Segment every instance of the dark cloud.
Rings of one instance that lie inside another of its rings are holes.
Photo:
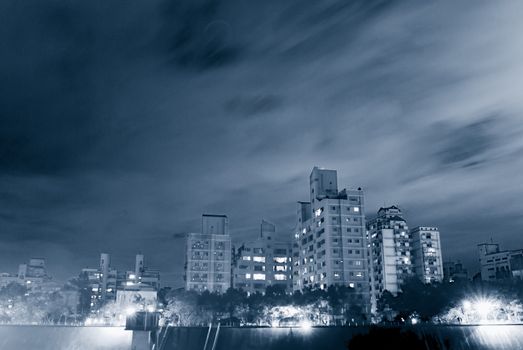
[[[487,117],[487,118],[474,121],[462,126],[453,127],[450,125],[438,125],[434,127],[436,136],[442,143],[441,148],[436,155],[444,165],[459,165],[464,167],[481,164],[486,161],[485,155],[490,148],[494,147],[497,140],[497,135],[492,134],[494,129],[493,124],[500,121],[493,117]]]
[[[47,256],[53,273],[61,279],[77,272],[81,266],[95,265],[102,250],[113,254],[116,264],[125,268],[139,250],[149,257],[150,264],[163,268],[168,283],[179,284],[183,263],[182,232],[199,231],[201,212],[227,213],[235,241],[255,237],[262,217],[275,222],[283,236],[294,227],[294,201],[308,199],[308,172],[315,165],[339,169],[340,186],[363,187],[367,194],[367,212],[371,213],[384,203],[401,203],[413,223],[441,226],[447,258],[457,256],[489,232],[505,244],[518,244],[514,234],[521,223],[514,219],[522,209],[519,199],[523,191],[517,178],[504,175],[520,173],[523,166],[518,150],[523,149],[520,89],[513,77],[523,74],[520,63],[523,55],[512,34],[519,31],[518,4],[495,6],[485,1],[474,6],[437,3],[366,1],[266,1],[260,2],[191,0],[187,1],[155,0],[137,3],[117,1],[75,3],[59,0],[49,2],[8,0],[0,3],[0,211],[0,262],[10,271],[30,255]],[[470,224],[475,214],[489,211],[489,219]]]

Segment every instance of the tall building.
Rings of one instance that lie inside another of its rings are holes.
[[[508,250],[500,251],[499,244],[491,243],[483,243],[478,245],[479,260],[481,268],[481,279],[484,281],[493,281],[511,279],[523,279],[523,249],[513,250]]]
[[[295,248],[293,264],[293,290],[302,290],[308,288],[319,288],[324,289],[332,285],[342,285],[354,288],[364,307],[368,307],[369,295],[369,285],[368,278],[364,207],[364,195],[362,189],[338,191],[336,171],[314,167],[310,176],[310,202],[298,202],[297,209],[297,219],[295,233]]]
[[[233,271],[233,287],[236,289],[241,289],[250,294],[258,292],[263,294],[268,286],[279,286],[288,293],[292,293],[292,242],[280,239],[276,233],[276,226],[268,221],[262,220],[260,231],[260,236],[256,240],[245,243],[237,250]]]
[[[386,289],[394,295],[401,290],[401,286],[407,279],[413,275],[413,269],[410,248],[411,241],[408,227],[400,209],[396,206],[380,208],[376,217],[367,223],[367,227],[370,246],[369,247],[369,259],[371,291],[373,308],[377,300]]]
[[[438,228],[434,227],[423,227],[419,226],[411,229],[410,233],[412,241],[412,261],[414,268],[414,272],[419,279],[425,283],[442,282],[444,277],[440,236]]]
[[[201,292],[206,291],[224,293],[231,285],[231,239],[228,228],[228,219],[226,215],[218,215],[202,214],[202,233],[191,233],[187,234],[186,245],[186,259],[185,268],[186,290],[193,290]]]

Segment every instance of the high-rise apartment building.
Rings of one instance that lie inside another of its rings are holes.
[[[233,287],[237,289],[241,289],[250,294],[258,292],[263,294],[268,286],[279,286],[288,293],[292,293],[292,241],[279,239],[276,233],[276,226],[268,221],[262,220],[259,238],[253,241],[245,243],[238,249],[235,258],[235,263],[233,269]]]
[[[186,290],[193,290],[201,292],[206,291],[224,293],[231,285],[231,239],[228,228],[228,219],[226,215],[218,215],[202,214],[202,229],[201,233],[191,233],[187,234],[186,245],[186,259],[185,268]]]
[[[367,226],[369,242],[369,258],[371,293],[374,307],[376,300],[386,289],[393,294],[398,293],[401,289],[401,285],[410,277],[413,275],[413,269],[411,257],[411,242],[409,230],[406,221],[403,217],[401,210],[396,206],[380,208],[376,218],[368,221]]]
[[[411,229],[410,233],[412,241],[412,261],[414,268],[414,272],[419,279],[425,283],[442,282],[444,277],[440,236],[438,228],[434,227],[424,227],[421,226]]]
[[[367,247],[365,230],[364,195],[362,189],[338,191],[336,170],[328,170],[314,167],[310,176],[310,202],[298,202],[293,262],[293,284],[294,290],[302,290],[308,288],[319,288],[324,289],[332,285],[352,286],[366,309],[368,305],[369,289],[367,262]]]

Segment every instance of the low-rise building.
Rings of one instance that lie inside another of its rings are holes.
[[[519,279],[523,278],[523,249],[511,250],[500,250],[499,244],[493,243],[483,243],[478,245],[479,261],[481,268],[481,279],[484,281],[495,281],[511,279]]]
[[[444,279],[445,282],[450,282],[450,283],[454,282],[458,280],[468,280],[469,276],[467,270],[460,261],[455,262],[453,261],[447,261],[443,263]]]

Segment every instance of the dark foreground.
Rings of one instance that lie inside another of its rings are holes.
[[[523,325],[461,326],[438,326],[420,325],[413,327],[396,328],[386,327],[340,327],[303,329],[299,328],[234,328],[222,327],[216,339],[215,350],[284,350],[348,349],[352,350],[367,349],[423,349],[427,350],[470,349],[496,350],[501,349],[523,349]],[[70,350],[131,350],[131,332],[117,327],[53,327],[31,326],[0,326],[0,349],[5,350]],[[158,339],[158,350],[203,350],[209,328],[197,327],[176,327],[160,333]],[[211,349],[217,329],[213,328],[208,341],[207,349]]]

